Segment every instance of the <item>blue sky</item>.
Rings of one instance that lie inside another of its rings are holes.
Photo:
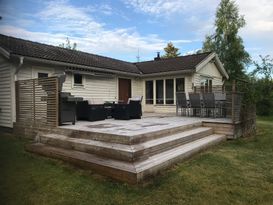
[[[214,29],[213,24],[215,16],[215,12],[220,0],[111,0],[56,0],[52,1],[40,0],[0,0],[0,14],[3,18],[0,22],[0,33],[44,43],[55,45],[65,42],[66,37],[70,38],[72,42],[76,42],[79,50],[107,56],[129,61],[136,61],[136,57],[139,49],[140,60],[151,60],[155,55],[158,50],[163,54],[163,49],[169,41],[173,42],[175,46],[180,49],[181,54],[186,54],[191,53],[202,47],[202,42],[206,34],[211,34]],[[273,0],[237,0],[236,2],[239,7],[241,15],[244,15],[247,25],[240,33],[244,40],[246,49],[251,55],[254,60],[258,59],[258,55],[273,55]]]

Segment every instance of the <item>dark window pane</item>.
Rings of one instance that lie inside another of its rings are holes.
[[[212,90],[212,80],[209,80],[209,91],[211,94]]]
[[[162,104],[164,103],[163,96],[163,80],[156,80],[156,104]]]
[[[82,75],[80,74],[74,74],[74,84],[82,85]]]
[[[174,102],[174,83],[173,79],[166,79],[166,104],[173,104]]]
[[[176,81],[176,92],[185,92],[185,82],[184,78],[177,78]]]
[[[38,78],[41,78],[48,77],[48,73],[38,73]]]
[[[146,104],[153,104],[153,81],[146,81],[145,86],[145,94],[146,94],[145,96],[146,100]]]

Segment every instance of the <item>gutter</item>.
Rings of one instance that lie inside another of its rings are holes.
[[[169,75],[184,74],[191,74],[195,72],[191,69],[188,69],[186,70],[173,71],[167,72],[152,73],[150,74],[142,74],[141,77],[153,77],[165,75]]]
[[[24,57],[23,56],[19,56],[19,64],[16,69],[15,71],[15,75],[17,75],[24,62]]]
[[[25,56],[24,59],[35,62],[45,63],[48,64],[64,66],[73,67],[81,68],[91,70],[103,72],[111,72],[116,74],[120,74],[130,76],[139,77],[142,75],[140,74],[135,73],[131,73],[120,71],[116,71],[109,69],[100,68],[96,67],[88,66],[81,65],[70,63],[61,62],[57,61],[42,59],[38,58],[30,57]],[[21,58],[22,56],[15,54],[13,54],[13,56]]]

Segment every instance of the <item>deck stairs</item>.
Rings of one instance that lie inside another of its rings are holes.
[[[215,134],[213,128],[208,127],[204,127],[199,123],[194,123],[187,126],[154,132],[141,136],[123,136],[115,137],[115,140],[109,140],[111,136],[105,136],[105,134],[92,133],[82,134],[75,132],[61,131],[48,134],[40,134],[36,141],[26,146],[26,150],[42,155],[63,160],[75,164],[84,168],[91,169],[99,173],[113,178],[122,181],[130,183],[139,183],[178,162],[186,159],[197,153],[221,142],[226,140],[226,136],[222,134]]]

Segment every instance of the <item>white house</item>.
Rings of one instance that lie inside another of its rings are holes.
[[[121,100],[126,102],[130,96],[143,96],[143,112],[175,112],[176,92],[178,91],[193,92],[196,86],[201,86],[206,90],[211,90],[212,86],[222,86],[228,75],[216,54],[210,52],[178,57],[169,59],[162,59],[158,56],[154,60],[145,62],[133,63],[123,61],[79,51],[70,50],[62,48],[2,35],[0,35],[0,126],[12,128],[16,118],[15,91],[15,81],[56,75],[56,74],[65,72],[66,76],[66,80],[63,86],[63,91],[70,92],[76,96],[83,97],[88,100],[111,101],[116,101]]]

